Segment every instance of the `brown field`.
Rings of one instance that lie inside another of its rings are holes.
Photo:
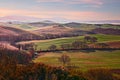
[[[107,42],[108,45],[112,48],[120,48],[120,41],[117,41],[113,42]]]
[[[38,30],[35,30],[34,33],[43,34],[60,34],[69,33],[69,32],[74,30],[75,29],[66,27],[52,26],[48,26],[46,27],[42,27]]]

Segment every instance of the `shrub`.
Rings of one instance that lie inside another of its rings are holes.
[[[108,70],[106,69],[91,69],[93,70],[89,70],[83,75],[89,80],[114,80],[113,77],[112,73]]]

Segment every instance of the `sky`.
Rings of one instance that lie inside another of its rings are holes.
[[[0,0],[0,17],[9,16],[27,16],[31,17],[49,19],[61,21],[87,21],[104,20],[120,20],[120,0]]]

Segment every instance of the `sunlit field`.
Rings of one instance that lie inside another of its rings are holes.
[[[54,44],[55,45],[59,48],[61,44],[71,43],[77,40],[83,40],[84,36],[80,36],[76,37],[64,38],[55,39],[47,40],[41,40],[33,43],[36,43],[38,51],[39,50],[41,49],[44,50],[48,49],[49,46]],[[98,38],[98,42],[110,42],[113,41],[111,42],[116,41],[120,41],[120,36],[118,35],[106,35],[100,34],[97,34],[93,35],[90,36],[96,36],[94,37]]]
[[[94,68],[111,68],[109,69],[113,68],[112,69],[116,68],[120,68],[120,50],[115,50],[117,51],[98,51],[92,52],[80,51],[72,52],[74,51],[65,52],[67,51],[61,52],[57,52],[43,53],[40,57],[39,55],[37,59],[36,57],[33,61],[38,63],[39,62],[40,62],[51,65],[58,66],[62,66],[62,64],[63,63],[59,62],[58,58],[63,54],[67,54],[66,55],[70,56],[71,60],[72,61],[68,64],[73,65],[77,67],[81,70],[84,70]]]

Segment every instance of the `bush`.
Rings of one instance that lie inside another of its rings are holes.
[[[103,69],[93,69],[88,71],[83,75],[89,80],[114,80],[113,75],[110,71],[111,70]]]

